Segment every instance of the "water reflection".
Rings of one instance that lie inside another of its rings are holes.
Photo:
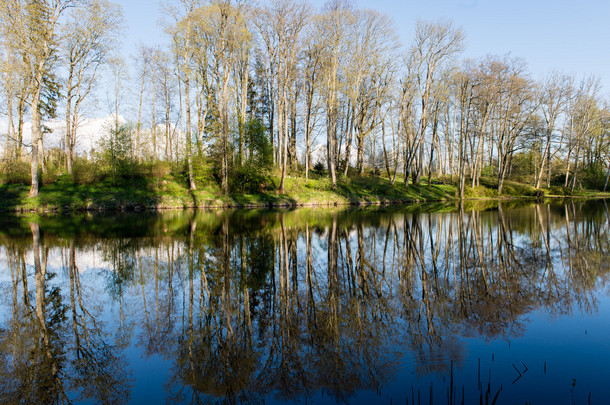
[[[127,216],[105,220],[97,218],[17,218],[0,235],[1,254],[0,277],[4,298],[0,315],[0,395],[5,403],[59,403],[70,402],[121,403],[146,400],[133,386],[147,380],[146,363],[161,358],[165,375],[161,389],[167,402],[296,400],[321,395],[334,401],[354,400],[364,392],[380,393],[381,387],[398,378],[407,402],[443,394],[451,404],[469,396],[489,402],[502,391],[501,384],[481,384],[481,369],[472,389],[454,383],[453,373],[469,363],[465,338],[486,341],[517,338],[527,332],[529,314],[540,310],[555,320],[568,314],[592,315],[605,295],[608,270],[610,218],[606,201],[505,207],[482,211],[463,208],[433,213],[404,209],[339,211],[237,212]],[[419,385],[425,376],[437,376],[436,388]],[[404,372],[412,366],[414,376]]]
[[[31,245],[22,241],[7,241],[4,245],[6,262],[11,283],[3,283],[3,287],[12,286],[11,302],[3,308],[10,307],[12,317],[3,319],[1,334],[2,365],[0,373],[0,384],[3,403],[66,403],[76,398],[93,400],[97,403],[112,403],[125,402],[128,397],[129,381],[121,345],[107,336],[107,328],[98,318],[99,312],[94,304],[84,292],[76,262],[76,252],[73,240],[67,242],[67,246],[59,248],[66,257],[66,265],[64,269],[68,274],[68,280],[58,285],[54,281],[58,274],[47,265],[51,246],[41,241],[40,224],[31,221]]]

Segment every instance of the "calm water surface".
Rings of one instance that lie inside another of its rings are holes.
[[[600,200],[549,204],[503,205],[485,210],[439,206],[351,210],[245,211],[62,217],[7,217],[0,219],[0,403],[324,403],[449,404],[472,403],[606,403],[610,397],[610,241],[609,202]]]

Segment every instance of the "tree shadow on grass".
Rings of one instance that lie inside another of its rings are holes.
[[[53,183],[40,188],[39,196],[32,198],[28,197],[29,187],[22,184],[10,184],[0,185],[0,211],[7,212],[49,211],[64,212],[105,211],[139,211],[151,208],[156,208],[160,202],[160,195],[155,190],[154,179],[142,178],[122,179],[114,183],[105,181],[89,184],[79,184],[67,179],[60,179]]]
[[[237,207],[262,206],[268,207],[279,206],[296,206],[298,203],[296,199],[288,195],[276,195],[268,193],[259,193],[257,194],[231,194],[230,197]]]
[[[408,202],[411,201],[441,201],[450,200],[455,198],[455,191],[453,187],[449,186],[433,184],[429,186],[421,184],[405,186],[401,183],[392,184],[389,180],[381,178],[359,177],[341,180],[338,184],[335,193],[353,203],[375,203],[383,200]]]

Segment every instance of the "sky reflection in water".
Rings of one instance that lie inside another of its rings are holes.
[[[147,403],[247,402],[380,403],[504,403],[527,402],[599,403],[610,396],[607,367],[610,363],[608,286],[610,217],[606,200],[532,205],[505,204],[486,210],[437,206],[355,210],[239,211],[126,215],[115,217],[80,217],[4,218],[0,228],[0,360],[0,397],[2,402]]]

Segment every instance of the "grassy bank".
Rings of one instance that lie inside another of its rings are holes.
[[[0,184],[0,211],[27,212],[63,211],[68,212],[103,210],[129,211],[133,210],[227,207],[335,205],[449,201],[458,199],[457,186],[436,181],[429,186],[425,180],[416,185],[406,185],[399,181],[393,185],[386,179],[378,177],[356,177],[339,179],[337,187],[333,189],[329,180],[324,177],[315,177],[308,180],[290,177],[286,179],[285,194],[280,194],[276,191],[279,179],[272,177],[260,192],[252,194],[244,193],[234,193],[224,194],[215,182],[210,182],[194,191],[189,191],[183,178],[167,175],[160,178],[139,178],[115,181],[106,180],[101,182],[82,184],[64,176],[42,187],[37,198],[28,198],[29,185],[21,184]],[[533,187],[513,182],[506,182],[503,195],[499,197],[493,179],[483,179],[480,186],[466,189],[465,195],[466,199],[536,198],[536,191]],[[547,197],[571,196],[568,190],[558,187],[543,190]],[[572,196],[582,197],[608,197],[610,193],[580,191]]]

